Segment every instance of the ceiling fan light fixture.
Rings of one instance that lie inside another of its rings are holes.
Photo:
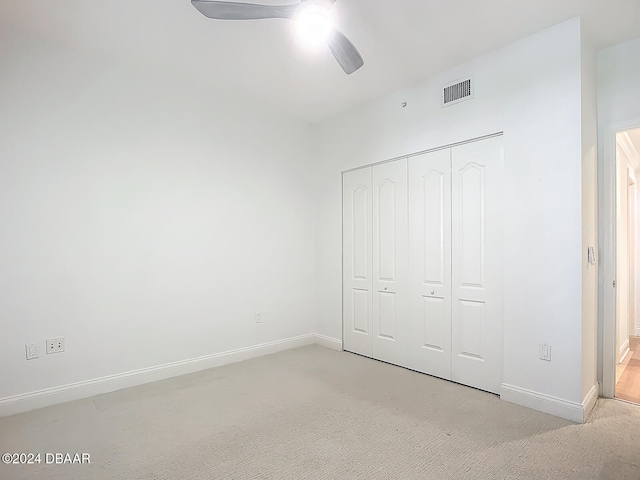
[[[293,19],[296,38],[299,44],[306,49],[314,50],[326,45],[336,26],[336,17],[334,8],[324,2],[311,0],[302,3]]]
[[[357,49],[345,35],[336,28],[336,12],[334,6],[336,0],[302,0],[302,4],[274,5],[269,5],[217,0],[191,0],[194,7],[207,17],[218,20],[239,20],[288,19],[293,21],[295,34],[300,45],[312,50],[316,47],[327,47],[344,72],[349,75],[355,72],[364,65],[364,61]]]

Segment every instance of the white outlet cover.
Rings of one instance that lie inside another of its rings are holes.
[[[551,346],[547,344],[541,344],[540,347],[540,359],[543,360],[547,361],[551,361]]]
[[[46,353],[49,354],[56,353],[60,353],[65,351],[65,341],[64,337],[57,337],[53,338],[46,339]]]
[[[37,350],[37,345],[34,343],[30,343],[32,344],[27,344],[25,345],[26,349],[26,356],[27,360],[36,359],[34,358],[39,358],[39,356]]]

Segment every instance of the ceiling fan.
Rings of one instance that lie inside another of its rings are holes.
[[[326,43],[334,57],[345,72],[350,75],[364,65],[364,60],[356,48],[347,37],[335,28],[335,13],[333,7],[335,0],[302,0],[300,4],[282,5],[267,5],[211,0],[191,0],[194,7],[207,17],[220,20],[253,20],[277,18],[294,20],[299,37],[310,37],[307,39]]]

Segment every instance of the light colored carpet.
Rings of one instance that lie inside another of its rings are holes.
[[[0,465],[0,479],[356,479],[640,479],[640,407],[613,400],[600,400],[587,424],[579,425],[499,400],[496,396],[354,355],[311,346],[181,377],[0,419],[0,452],[90,452],[91,465]]]

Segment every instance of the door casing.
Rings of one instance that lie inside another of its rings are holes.
[[[615,394],[616,366],[616,294],[614,283],[617,274],[616,267],[617,258],[616,253],[617,230],[616,215],[617,211],[616,196],[617,161],[616,154],[616,135],[621,132],[640,127],[640,117],[615,123],[605,130],[603,138],[603,157],[598,169],[599,197],[599,224],[600,266],[598,276],[598,380],[600,386],[600,393],[602,397],[613,398]]]

